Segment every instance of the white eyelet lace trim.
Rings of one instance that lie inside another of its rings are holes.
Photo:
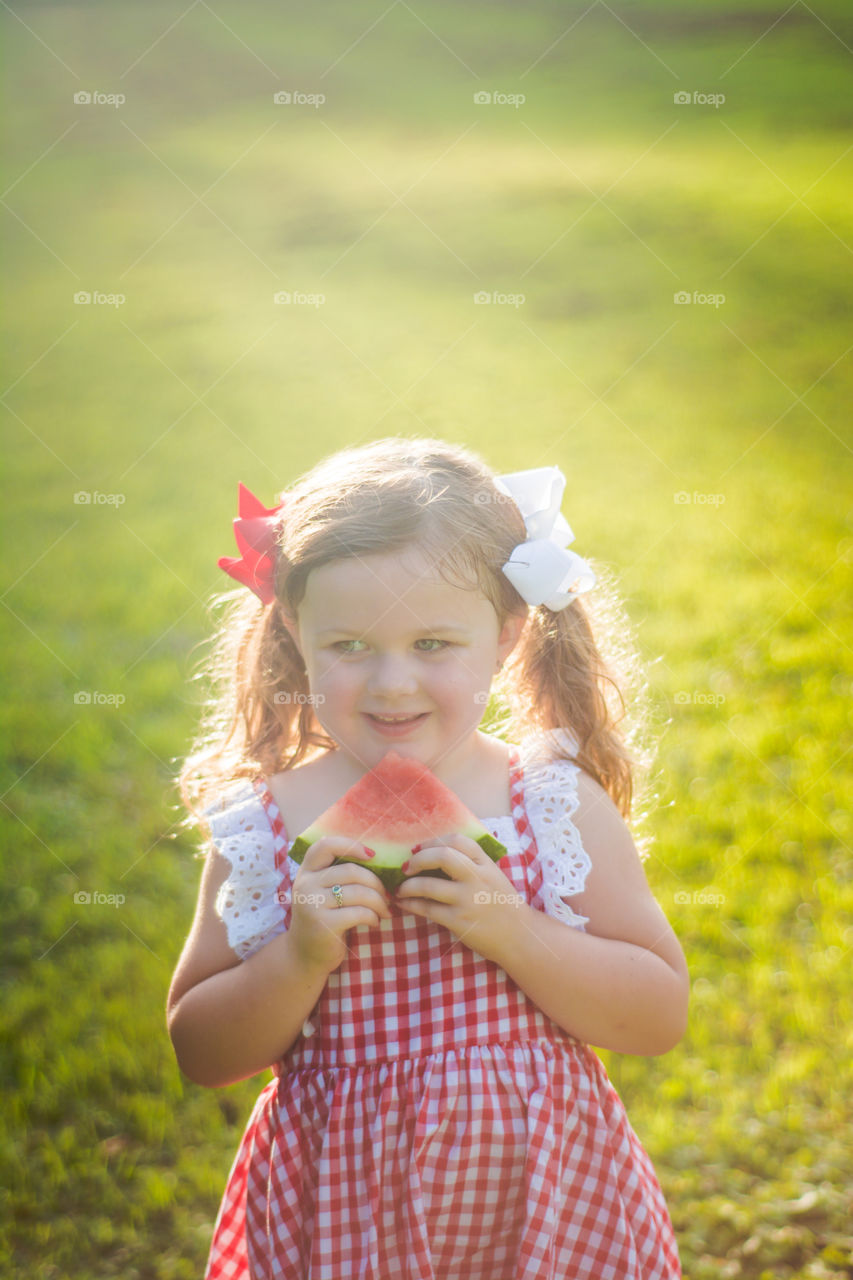
[[[555,729],[529,736],[522,741],[520,748],[521,763],[524,769],[525,801],[537,841],[543,877],[543,897],[547,913],[574,927],[583,929],[590,919],[578,914],[562,899],[581,893],[592,865],[572,818],[579,804],[577,781],[579,766],[567,760],[554,757],[552,746],[557,745],[576,753],[577,742],[567,729]]]
[[[290,902],[290,890],[281,889],[281,875],[275,866],[274,840],[265,808],[250,782],[246,782],[222,801],[222,805],[205,810],[214,848],[231,863],[231,872],[218,891],[214,908],[225,924],[229,946],[242,960],[284,930],[284,907]]]

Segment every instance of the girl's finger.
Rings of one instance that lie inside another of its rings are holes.
[[[386,903],[390,901],[390,897],[381,879],[372,872],[353,863],[341,863],[323,871],[320,881],[325,893],[331,894],[332,886],[337,884],[343,888],[349,886],[353,890],[357,888],[365,889],[378,894]]]
[[[476,843],[463,836],[458,836],[441,845],[423,845],[415,846],[411,856],[401,867],[405,875],[414,875],[422,872],[428,873],[430,869],[442,869],[453,879],[461,880],[470,878],[473,869],[471,865],[482,864],[482,858],[487,857]],[[474,846],[475,852],[455,844],[457,840]]]
[[[374,912],[379,916],[390,918],[390,898],[380,882],[378,890],[354,881],[344,881],[324,888],[325,907],[335,911],[351,908],[362,908]],[[338,893],[334,894],[334,887],[338,887]]]
[[[405,901],[416,900],[420,898],[427,898],[436,903],[451,905],[454,899],[453,881],[429,876],[428,870],[401,883],[396,889],[396,897]]]
[[[484,857],[488,856],[475,841],[461,833],[452,833],[447,836],[414,846],[412,850],[413,854],[432,848],[451,848],[462,854],[471,861],[475,863],[481,863]]]
[[[360,858],[369,866],[374,855],[372,850],[364,844],[342,836],[323,836],[310,845],[304,855],[301,865],[308,871],[318,871],[333,864],[336,858],[343,856]]]

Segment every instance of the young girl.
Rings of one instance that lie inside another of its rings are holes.
[[[230,1173],[214,1231],[206,1280],[668,1280],[681,1274],[673,1231],[657,1177],[592,1046],[652,1056],[673,1048],[685,1030],[689,980],[681,948],[651,893],[628,825],[636,758],[612,713],[613,672],[579,596],[591,588],[612,622],[615,596],[587,562],[566,548],[573,534],[559,511],[565,478],[555,466],[495,477],[475,453],[436,440],[391,438],[341,452],[315,467],[269,510],[243,488],[235,531],[241,559],[220,559],[220,567],[247,588],[224,597],[230,608],[209,670],[217,693],[181,778],[183,799],[205,826],[206,856],[195,920],[168,993],[168,1026],[180,1068],[194,1083],[217,1088],[271,1067],[275,1075],[257,1099]],[[368,847],[341,837],[322,837],[297,865],[287,854],[291,841],[391,749],[422,762],[475,813],[508,852],[495,864],[472,839],[452,831],[412,852],[404,882],[391,896],[371,869]],[[508,738],[479,729],[498,672]],[[624,634],[610,638],[615,655],[635,654]]]

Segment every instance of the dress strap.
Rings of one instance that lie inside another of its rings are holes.
[[[529,887],[535,900],[541,892],[543,883],[543,876],[534,829],[528,814],[524,796],[524,773],[518,749],[515,744],[509,743],[510,792],[511,796],[512,815],[521,846],[520,861],[524,868]]]
[[[524,797],[524,776],[518,749],[515,744],[508,743],[509,756],[510,790],[512,814],[516,830],[522,846],[522,858],[525,864],[533,863],[537,859],[538,849],[533,827],[528,814]]]
[[[263,805],[271,828],[274,840],[275,867],[280,872],[284,872],[286,865],[286,851],[289,843],[286,830],[278,807],[267,782],[263,776],[259,775],[253,779],[253,786]]]

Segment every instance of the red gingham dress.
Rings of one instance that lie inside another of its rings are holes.
[[[256,1101],[229,1175],[213,1234],[205,1280],[675,1280],[682,1275],[672,1226],[656,1174],[597,1055],[545,1015],[497,964],[478,955],[442,927],[391,902],[392,919],[348,931],[349,953],[329,980],[309,1019],[316,1031],[299,1036]],[[542,879],[517,750],[510,744],[511,796],[518,846],[497,864],[533,908],[542,909]],[[286,927],[290,913],[288,842],[278,809],[263,778],[254,781],[273,830]]]

